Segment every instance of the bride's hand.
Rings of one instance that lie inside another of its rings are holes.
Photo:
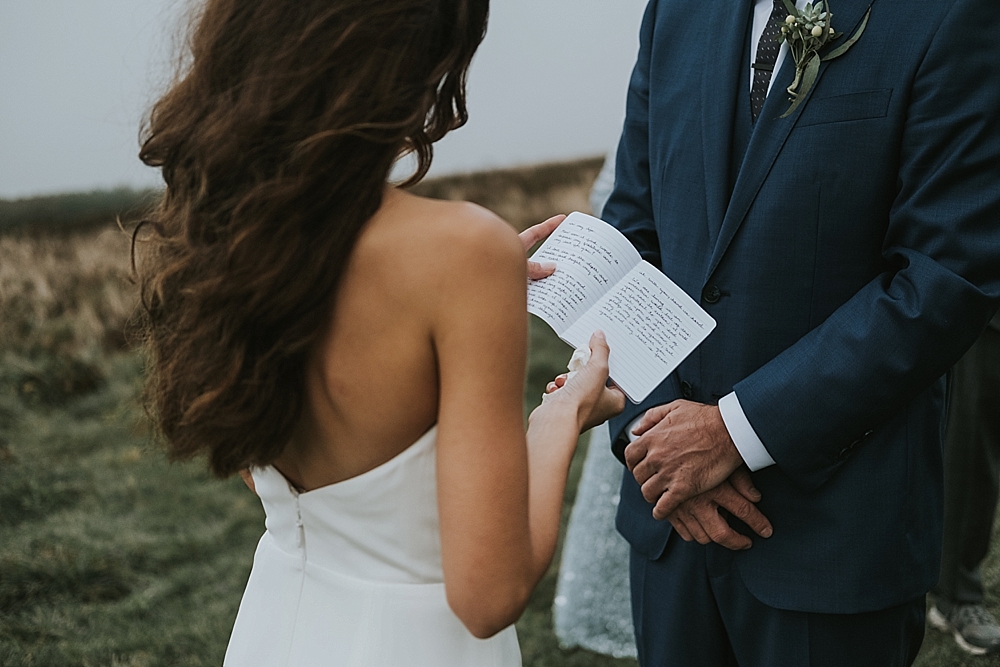
[[[583,367],[570,376],[562,375],[547,386],[545,400],[569,400],[577,402],[580,419],[581,431],[589,429],[608,420],[621,412],[625,405],[625,395],[617,386],[608,387],[608,359],[610,350],[603,332],[598,331],[593,334],[590,341],[591,357]]]
[[[567,216],[558,215],[531,227],[520,233],[519,236],[524,246],[525,252],[529,251],[535,244],[547,238]],[[537,280],[550,276],[556,269],[555,264],[550,262],[541,263],[528,260],[527,265],[528,277],[533,280]]]

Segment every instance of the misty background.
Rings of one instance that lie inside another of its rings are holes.
[[[138,128],[144,113],[171,80],[176,44],[190,0],[0,0],[0,199],[121,186],[143,187],[159,185],[158,173],[138,162]],[[517,166],[604,154],[613,146],[621,129],[628,79],[638,48],[638,30],[646,0],[493,0],[488,35],[473,64],[469,84],[470,123],[438,144],[432,176],[492,168]]]

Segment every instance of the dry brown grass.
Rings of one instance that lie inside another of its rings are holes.
[[[129,238],[109,221],[108,225],[90,232],[43,233],[35,223],[32,235],[0,235],[0,358],[32,359],[44,355],[89,361],[125,347],[124,328],[135,307],[135,289],[129,281]],[[492,210],[520,229],[558,213],[588,209],[588,191],[600,168],[601,158],[574,162],[477,173],[429,180],[414,189],[423,196],[474,201]]]
[[[413,189],[418,194],[434,198],[472,201],[489,209],[501,216],[519,230],[559,213],[569,213],[574,211],[589,212],[589,192],[604,162],[602,157],[572,162],[546,164],[515,169],[487,171],[428,180]]]
[[[89,358],[122,347],[124,326],[134,308],[134,289],[128,279],[128,237],[115,227],[103,230],[66,236],[0,237],[0,351],[31,357],[43,353]]]

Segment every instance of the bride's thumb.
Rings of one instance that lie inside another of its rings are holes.
[[[599,330],[594,332],[590,340],[589,345],[591,352],[591,357],[587,365],[598,368],[606,373],[607,371],[610,349],[605,334]]]

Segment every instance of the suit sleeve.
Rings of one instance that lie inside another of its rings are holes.
[[[627,97],[626,118],[616,157],[615,185],[603,211],[602,218],[621,231],[631,242],[645,260],[656,266],[660,266],[660,255],[658,239],[654,223],[649,167],[649,97],[650,65],[658,0],[651,0],[646,8],[640,31],[640,50],[630,81]],[[622,459],[619,439],[628,424],[651,407],[666,402],[657,396],[663,391],[655,392],[640,405],[628,403],[623,413],[609,422],[612,443],[619,446],[612,451]]]
[[[903,132],[897,187],[882,248],[888,270],[864,287],[817,328],[734,387],[749,422],[781,469],[805,486],[818,487],[843,463],[836,454],[848,443],[868,434],[946,372],[973,342],[1000,305],[1000,83],[996,69],[1000,59],[1000,13],[985,0],[955,0],[930,43],[915,75]]]

